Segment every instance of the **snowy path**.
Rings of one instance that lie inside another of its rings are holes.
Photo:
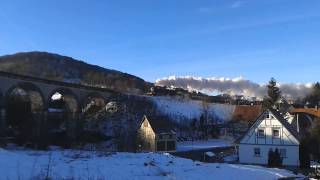
[[[42,179],[47,176],[53,179],[101,179],[124,180],[164,179],[184,180],[193,179],[201,180],[212,179],[234,179],[238,180],[245,179],[256,179],[263,180],[276,179],[283,177],[295,176],[289,171],[277,169],[272,169],[256,166],[233,165],[227,164],[209,164],[191,161],[187,159],[179,158],[166,154],[144,153],[137,154],[131,153],[118,153],[112,154],[74,151],[68,150],[63,151],[61,150],[45,152],[43,151],[9,151],[0,149],[0,179],[34,179],[38,178]]]

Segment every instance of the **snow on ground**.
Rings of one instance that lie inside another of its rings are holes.
[[[233,162],[237,161],[238,157],[236,154],[232,154],[232,155],[227,156],[223,158],[224,162]]]
[[[277,179],[281,177],[291,177],[295,175],[286,170],[276,169],[272,169],[256,166],[237,165],[225,164],[210,164],[195,162],[191,160],[175,157],[168,154],[144,153],[116,153],[112,154],[83,151],[68,150],[42,151],[25,151],[21,150],[11,151],[0,149],[0,179],[43,179],[47,177],[54,179],[96,179],[127,180],[162,179],[189,180],[222,179],[234,179],[238,180],[245,179],[257,179],[262,180]]]
[[[226,140],[218,139],[211,139],[213,140],[203,141],[186,141],[178,142],[177,145],[177,151],[187,151],[203,149],[207,149],[219,147],[227,147],[232,146],[232,142]]]
[[[152,96],[154,97],[150,97],[156,105],[158,110],[162,113],[179,120],[179,118],[186,118],[190,120],[195,118],[199,119],[203,112],[206,105],[201,101],[193,100],[188,99],[179,97],[161,96]],[[210,115],[214,117],[216,119],[221,122],[226,121],[232,120],[232,116],[235,109],[235,105],[209,103],[207,108]]]

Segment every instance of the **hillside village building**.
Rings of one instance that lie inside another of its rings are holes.
[[[140,150],[143,151],[175,151],[176,149],[176,134],[171,127],[172,127],[170,122],[169,121],[166,117],[158,117],[144,116],[139,127],[138,132],[138,145]]]
[[[299,135],[295,128],[285,119],[284,119],[282,114],[276,110],[272,109],[268,109],[261,114],[243,137],[239,141],[238,147],[239,161],[240,163],[268,165],[268,156],[269,150],[275,151],[276,148],[280,152],[280,156],[282,159],[282,164],[285,166],[299,166],[299,146],[300,144],[299,139]]]

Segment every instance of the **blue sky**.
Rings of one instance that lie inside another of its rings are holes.
[[[268,0],[264,1],[252,0],[204,0],[200,1],[192,0],[151,0],[121,1],[79,0],[75,1],[67,0],[30,0],[26,1],[6,0],[0,0],[0,55],[10,54],[23,51],[48,51],[80,59],[89,63],[133,74],[152,82],[159,78],[166,77],[172,75],[183,76],[188,75],[206,77],[236,77],[240,76],[258,83],[264,83],[274,76],[278,81],[289,83],[299,82],[303,83],[319,81],[320,67],[320,0]]]

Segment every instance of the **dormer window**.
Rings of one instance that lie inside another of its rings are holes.
[[[258,129],[258,137],[260,138],[264,138],[265,136],[265,130],[263,129]]]

